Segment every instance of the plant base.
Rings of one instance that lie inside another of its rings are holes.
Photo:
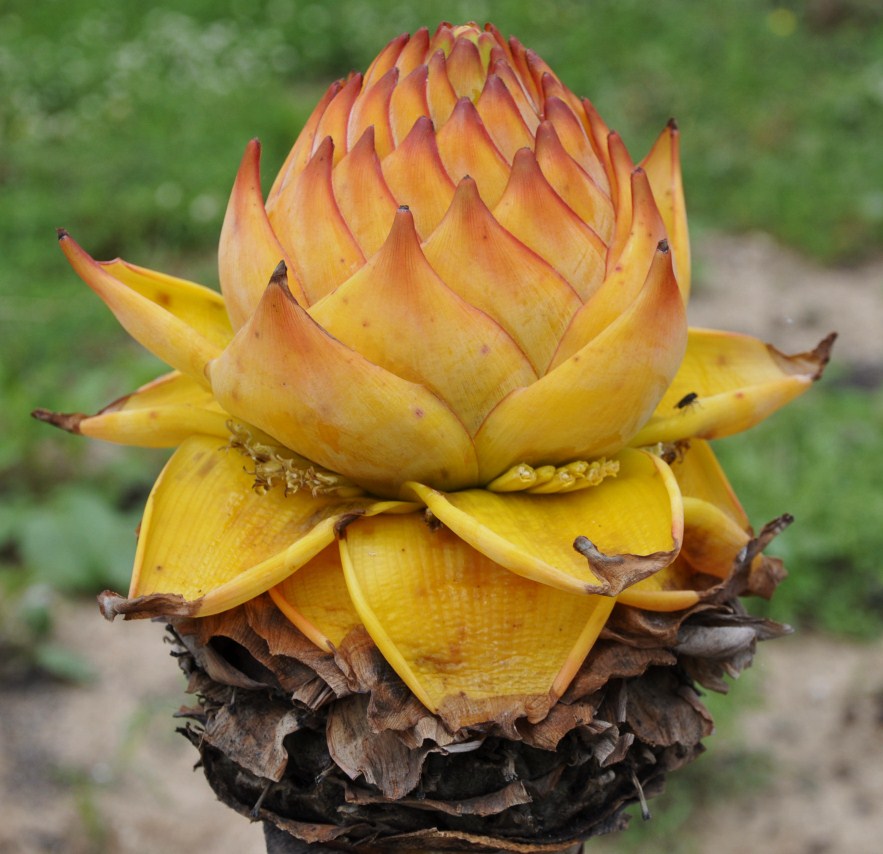
[[[725,692],[724,675],[734,676],[751,663],[757,640],[781,635],[787,628],[746,614],[737,596],[782,576],[774,560],[764,580],[747,568],[765,542],[762,535],[740,558],[729,579],[710,588],[702,603],[683,613],[648,613],[620,605],[565,694],[540,719],[504,714],[480,726],[460,727],[425,710],[396,676],[363,630],[352,632],[332,655],[316,649],[264,596],[217,617],[175,620],[169,627],[176,654],[199,704],[180,713],[189,723],[181,730],[199,750],[206,778],[221,801],[252,820],[265,822],[268,852],[303,852],[306,847],[369,854],[392,851],[560,852],[592,836],[624,828],[628,821],[622,810],[659,794],[667,774],[697,757],[714,724],[700,698],[699,686]]]

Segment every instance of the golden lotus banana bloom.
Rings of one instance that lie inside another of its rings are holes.
[[[360,626],[424,707],[462,726],[505,717],[540,719],[564,693],[618,603],[647,612],[691,609],[728,574],[753,533],[707,441],[749,428],[808,388],[826,363],[830,339],[811,352],[788,357],[748,336],[686,327],[691,266],[676,128],[672,121],[637,166],[588,101],[577,98],[539,57],[491,28],[444,26],[393,40],[366,71],[331,85],[300,134],[265,201],[260,186],[258,142],[249,142],[234,184],[219,243],[220,292],[123,261],[96,262],[63,231],[60,245],[79,276],[101,297],[130,334],[173,370],[92,416],[39,412],[37,416],[77,433],[124,444],[177,447],[148,498],[129,596],[103,595],[106,615],[196,617],[220,614],[268,592],[277,608],[321,650],[334,651]]]

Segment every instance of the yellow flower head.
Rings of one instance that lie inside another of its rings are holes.
[[[689,609],[729,571],[752,531],[706,440],[748,428],[806,389],[825,365],[830,339],[811,353],[788,357],[749,337],[686,327],[690,259],[676,125],[671,122],[638,166],[588,102],[573,95],[538,56],[492,28],[443,26],[392,40],[365,72],[331,85],[296,142],[265,202],[260,187],[258,142],[246,146],[219,242],[221,293],[117,260],[96,263],[63,231],[60,242],[74,269],[107,304],[128,332],[174,370],[93,416],[39,414],[74,432],[121,443],[178,447],[153,489],[144,515],[129,598],[105,594],[105,611],[133,616],[218,614],[264,593],[318,646],[331,650],[361,626],[421,702],[442,714],[457,703],[459,722],[487,720],[503,706],[536,717],[563,693],[617,602],[649,610]]]

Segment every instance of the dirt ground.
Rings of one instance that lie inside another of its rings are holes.
[[[91,603],[65,604],[59,612],[58,642],[90,660],[99,678],[75,688],[48,681],[0,687],[0,854],[152,854],[201,851],[217,854],[264,854],[261,831],[217,802],[194,764],[195,751],[175,730],[172,713],[184,702],[183,679],[164,648],[162,626],[148,623],[105,623]],[[746,773],[744,786],[691,815],[684,825],[683,846],[666,854],[732,854],[749,851],[758,854],[875,854],[883,848],[883,640],[864,646],[817,636],[798,635],[762,645],[751,675],[751,700],[738,690],[732,702],[745,704],[733,723],[709,741],[711,760],[718,745],[765,757],[765,773]],[[835,355],[880,379],[883,363],[883,261],[854,270],[817,269],[761,236],[732,238],[705,234],[696,264],[700,283],[690,309],[692,324],[752,332],[788,351],[807,350],[832,329],[842,332]]]

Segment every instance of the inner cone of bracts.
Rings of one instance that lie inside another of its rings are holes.
[[[182,725],[218,798],[245,816],[265,823],[268,850],[557,852],[625,825],[623,810],[660,792],[665,775],[697,757],[713,725],[699,688],[719,691],[751,661],[757,644],[788,629],[747,613],[742,597],[770,597],[786,572],[762,550],[792,520],[786,514],[754,530],[716,458],[711,441],[750,428],[812,386],[828,360],[833,334],[809,351],[789,356],[747,335],[687,327],[691,269],[677,125],[672,120],[637,163],[589,102],[572,93],[540,57],[493,27],[443,25],[392,39],[367,69],[332,84],[303,128],[264,199],[256,139],[246,144],[219,239],[219,291],[121,260],[96,261],[62,229],[59,244],[78,275],[103,300],[129,334],[170,366],[168,372],[93,415],[36,410],[35,416],[73,433],[112,442],[175,449],[147,499],[128,595],[106,591],[98,598],[105,617],[163,619],[194,698]]]

